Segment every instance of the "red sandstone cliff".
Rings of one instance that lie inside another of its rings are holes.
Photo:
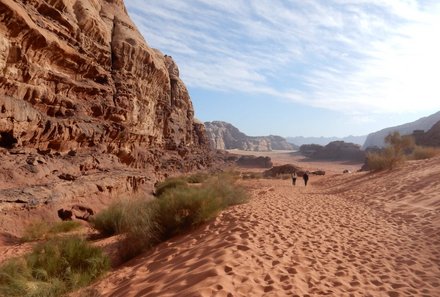
[[[122,1],[98,0],[79,0],[75,1],[59,0],[46,1],[38,0],[2,0],[0,4],[0,69],[1,119],[0,130],[4,136],[15,140],[19,146],[66,151],[103,144],[108,152],[125,155],[129,154],[139,146],[174,149],[179,146],[204,146],[204,139],[193,119],[194,112],[189,95],[178,74],[178,68],[172,59],[149,47],[129,18]]]
[[[154,182],[158,175],[175,171],[188,171],[210,165],[211,158],[203,124],[194,120],[194,111],[187,89],[179,77],[179,70],[173,59],[149,47],[128,16],[122,0],[0,0],[0,202],[23,201],[49,204],[53,201],[75,199],[87,201],[86,196],[114,195],[131,191],[137,188],[139,183]],[[60,180],[59,173],[68,173],[76,177],[58,188]],[[66,189],[71,189],[71,193],[66,194]]]

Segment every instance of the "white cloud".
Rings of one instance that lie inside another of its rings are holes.
[[[263,94],[314,106],[360,115],[372,112],[401,112],[434,109],[440,109],[440,85],[437,81],[440,75],[440,5],[436,1],[420,3],[414,0],[320,0],[301,1],[261,0],[257,1],[233,0],[194,0],[190,1],[168,0],[125,0],[130,13],[149,44],[174,57],[179,65],[183,80],[192,87]]]

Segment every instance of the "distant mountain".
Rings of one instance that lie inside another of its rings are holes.
[[[389,134],[396,131],[403,135],[407,135],[411,134],[416,130],[422,130],[425,132],[435,125],[440,119],[440,110],[439,112],[412,122],[397,126],[383,129],[379,131],[369,134],[363,145],[364,149],[368,147],[374,147],[372,146],[382,147],[385,145],[384,138]]]
[[[305,137],[301,136],[293,137],[287,137],[286,140],[290,143],[300,146],[306,144],[316,144],[324,146],[334,141],[343,141],[348,143],[352,143],[356,144],[363,145],[365,141],[367,136],[366,135],[360,136],[353,136],[349,136],[340,138],[341,137]]]
[[[272,135],[268,136],[248,136],[229,123],[220,121],[215,121],[211,122],[205,122],[206,133],[212,148],[217,149],[237,149],[253,151],[289,150],[293,150],[294,146],[286,141],[287,140],[279,136]]]

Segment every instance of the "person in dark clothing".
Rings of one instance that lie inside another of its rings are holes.
[[[304,179],[305,186],[307,186],[308,181],[309,177],[306,171],[303,175],[303,179]]]
[[[296,178],[297,180],[296,172],[293,172],[291,176],[292,180],[293,187],[294,186],[296,185]]]

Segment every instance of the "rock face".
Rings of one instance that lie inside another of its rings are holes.
[[[74,200],[88,205],[91,199],[104,200],[134,192],[143,186],[150,185],[165,175],[205,168],[212,164],[213,159],[203,123],[194,119],[194,111],[187,89],[179,77],[179,69],[171,57],[149,47],[128,16],[122,0],[1,0],[0,6],[0,210],[9,209],[15,205],[28,209],[45,205],[54,209],[58,207],[70,208],[69,201]],[[0,221],[0,231],[13,222],[3,215]]]
[[[359,145],[351,143],[347,143],[342,141],[335,141],[330,143],[325,146],[313,145],[304,145],[300,147],[300,151],[303,155],[312,159],[327,160],[339,160],[360,161],[364,161],[365,157],[365,152],[361,150]]]
[[[422,132],[423,131],[413,133],[414,139],[415,137],[416,144],[424,146],[439,147],[440,147],[440,121],[438,121],[435,125],[430,128],[426,133]]]
[[[146,43],[128,16],[123,1],[93,0],[70,1],[64,0],[45,1],[5,0],[0,3],[0,44],[1,48],[0,59],[0,128],[3,146],[7,147],[12,145],[66,151],[104,144],[106,152],[118,154],[126,162],[134,162],[133,155],[141,148],[173,149],[191,146],[199,147],[206,144],[200,123],[195,123],[193,107],[187,91],[179,76],[178,68],[172,58],[148,47]]]
[[[440,121],[440,110],[439,112],[412,122],[397,126],[388,128],[372,133],[368,135],[363,146],[364,149],[371,147],[384,147],[385,145],[384,138],[389,134],[396,131],[403,135],[408,135],[412,134],[414,130],[421,130],[426,131],[430,129],[433,125]]]
[[[288,150],[293,150],[293,145],[289,144],[283,137],[271,135],[269,136],[254,137],[248,136],[229,123],[218,121],[214,121],[212,122],[205,122],[205,125],[209,141],[212,148],[221,150],[232,149],[236,149],[254,151]]]

